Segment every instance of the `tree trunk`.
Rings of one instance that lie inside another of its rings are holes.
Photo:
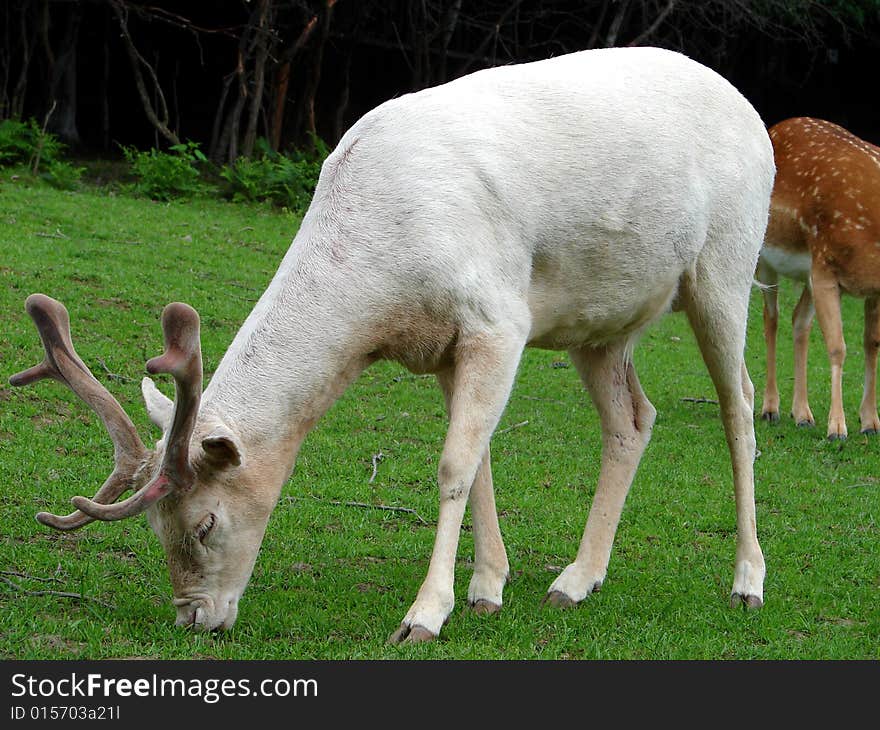
[[[234,162],[239,155],[238,150],[240,122],[247,96],[247,90],[243,54],[240,54],[236,72],[236,78],[238,82],[238,89],[239,93],[228,119],[226,129],[227,146],[226,159],[229,162]]]
[[[446,12],[444,18],[441,39],[440,59],[438,65],[436,74],[434,78],[434,83],[445,83],[448,79],[448,58],[450,43],[457,25],[461,8],[462,0],[453,0]]]
[[[110,50],[108,41],[111,31],[111,21],[109,13],[104,13],[104,27],[102,57],[102,75],[100,87],[101,91],[101,143],[103,151],[106,152],[110,150],[110,108],[109,104],[110,90],[109,82],[110,76]]]
[[[323,61],[323,52],[329,33],[333,8],[337,0],[326,0],[325,6],[321,9],[319,22],[318,33],[315,43],[315,48],[311,56],[303,96],[303,101],[305,113],[305,131],[309,145],[313,145],[317,132],[315,104],[317,92],[319,86]]]
[[[82,17],[82,9],[79,3],[70,6],[65,32],[51,70],[49,89],[49,104],[57,104],[50,121],[49,130],[57,135],[61,140],[70,145],[77,145],[80,141],[76,120],[77,104],[77,50],[79,30]]]
[[[17,119],[21,119],[24,109],[24,105],[27,88],[28,75],[35,45],[37,41],[37,27],[35,22],[33,30],[28,31],[28,17],[32,6],[30,0],[25,0],[21,7],[20,30],[22,47],[20,71],[9,102],[9,117]]]
[[[218,164],[222,164],[225,149],[226,147],[224,121],[223,117],[229,92],[234,76],[234,74],[228,74],[223,80],[223,84],[214,119],[208,155],[212,161]]]
[[[278,151],[280,147],[283,127],[284,114],[286,105],[286,100],[290,77],[291,63],[287,61],[280,64],[276,73],[273,108],[273,112],[270,127],[270,145],[272,150]]]
[[[637,36],[626,45],[630,46],[637,46],[649,39],[658,29],[672,12],[674,10],[677,0],[668,0],[667,5],[657,14],[652,23]]]
[[[306,22],[295,42],[283,50],[280,57],[277,71],[274,92],[273,114],[270,133],[272,150],[277,151],[281,148],[288,90],[290,82],[293,60],[300,55],[303,49],[309,41],[318,23],[318,16],[314,15]]]
[[[605,47],[611,47],[615,46],[625,19],[628,14],[630,7],[630,0],[620,0],[618,10],[610,25],[608,33],[605,40]]]
[[[252,156],[257,134],[257,126],[262,104],[265,76],[265,68],[270,46],[270,3],[266,0],[260,0],[258,7],[259,15],[259,25],[255,31],[256,41],[256,55],[254,65],[254,74],[253,91],[250,98],[250,105],[247,125],[242,145],[242,155],[248,157]]]
[[[341,71],[341,78],[340,91],[338,96],[334,115],[333,134],[332,144],[336,144],[340,140],[346,130],[345,119],[350,97],[350,74],[353,51],[353,48],[349,47],[342,64]]]

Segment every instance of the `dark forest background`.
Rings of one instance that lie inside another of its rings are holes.
[[[278,151],[310,145],[315,134],[331,146],[360,115],[388,98],[440,83],[487,66],[539,59],[577,50],[607,46],[656,45],[681,51],[726,75],[752,102],[769,125],[789,116],[812,115],[835,121],[868,140],[880,142],[880,106],[874,97],[880,47],[880,0],[480,0],[28,0],[5,0],[0,11],[0,119],[34,117],[81,155],[118,154],[119,145],[160,146],[193,140],[218,164],[253,154],[259,139]]]

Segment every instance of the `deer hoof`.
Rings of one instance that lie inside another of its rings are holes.
[[[761,597],[750,594],[743,595],[735,592],[731,594],[730,601],[730,606],[733,608],[742,605],[744,609],[756,609],[762,607],[763,601]]]
[[[780,421],[780,416],[778,411],[764,411],[761,416],[762,420],[767,421],[772,423],[776,423]]]
[[[552,606],[558,608],[570,608],[577,605],[576,601],[563,592],[554,590],[546,594],[543,601],[543,604]]]
[[[480,615],[489,615],[498,613],[501,609],[501,605],[497,604],[486,599],[479,599],[469,605],[474,614]]]
[[[424,627],[419,625],[408,626],[403,622],[398,629],[389,637],[388,642],[392,644],[411,643],[423,643],[436,639],[437,635]]]

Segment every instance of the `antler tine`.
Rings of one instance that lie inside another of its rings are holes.
[[[175,490],[185,490],[191,486],[194,476],[194,471],[189,459],[189,441],[193,432],[200,402],[202,381],[202,364],[199,333],[199,317],[196,311],[186,304],[177,302],[167,305],[163,311],[162,320],[165,342],[165,353],[148,361],[146,366],[149,373],[169,373],[174,377],[176,394],[172,422],[166,441],[165,451],[158,476],[132,496],[116,504],[101,504],[83,497],[74,497],[73,502],[82,512],[100,520],[116,520],[137,514]]]
[[[74,530],[94,521],[94,518],[77,509],[73,512],[65,516],[61,516],[46,512],[38,512],[35,519],[42,524],[60,531],[69,531]],[[130,485],[130,475],[114,470],[92,499],[95,503],[106,504],[114,502]]]
[[[200,403],[203,375],[200,342],[200,322],[198,313],[190,306],[180,302],[168,304],[163,311],[162,320],[165,342],[165,354],[147,361],[146,368],[151,374],[170,373],[175,379],[175,406],[163,461],[162,470],[167,472],[171,478],[181,483],[191,481],[192,469],[189,459],[189,441],[192,434]]]
[[[133,424],[118,402],[93,375],[77,354],[72,343],[68,311],[62,303],[43,294],[33,294],[26,299],[26,310],[35,323],[46,353],[43,362],[10,377],[9,381],[12,386],[24,386],[45,378],[51,378],[64,383],[99,416],[107,429],[114,444],[114,470],[94,496],[94,501],[101,503],[113,502],[128,488],[130,480],[145,454],[146,450]],[[36,519],[46,525],[59,530],[73,530],[91,522],[93,518],[77,510],[66,517],[40,511]]]

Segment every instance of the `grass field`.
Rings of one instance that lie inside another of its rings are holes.
[[[112,444],[97,417],[63,387],[48,380],[20,390],[8,386],[7,377],[41,360],[42,348],[22,304],[36,290],[62,300],[70,310],[74,341],[82,358],[125,406],[148,445],[160,436],[147,419],[138,388],[146,360],[162,351],[159,314],[167,301],[185,300],[200,311],[206,378],[210,376],[233,335],[270,279],[297,228],[297,219],[283,212],[207,200],[162,204],[89,189],[73,194],[11,180],[5,172],[0,183],[0,445],[0,612],[0,654],[4,658],[483,659],[879,659],[880,651],[879,438],[859,435],[857,410],[861,392],[861,302],[844,300],[848,357],[843,388],[851,438],[834,444],[824,439],[828,403],[827,360],[816,326],[810,356],[811,402],[819,427],[798,430],[789,417],[774,425],[758,421],[756,476],[758,531],[767,562],[764,609],[748,612],[727,607],[733,572],[735,529],[731,469],[718,414],[713,388],[683,316],[671,314],[646,334],[634,356],[643,386],[659,412],[653,436],[628,498],[603,589],[574,610],[560,611],[540,603],[555,574],[574,557],[596,481],[600,448],[597,418],[564,352],[528,351],[493,445],[496,496],[512,571],[501,614],[481,618],[463,610],[473,555],[469,521],[462,534],[456,578],[457,607],[438,642],[396,648],[385,643],[414,598],[428,565],[437,511],[436,468],[446,426],[437,383],[385,362],[368,370],[310,433],[272,519],[234,630],[218,635],[176,629],[163,552],[144,518],[88,526],[71,534],[54,533],[32,519],[39,509],[67,513],[71,495],[92,495],[112,468]],[[784,414],[790,405],[792,364],[789,317],[799,292],[787,282],[781,287],[780,376]],[[758,291],[754,292],[746,360],[760,396],[765,376]]]

